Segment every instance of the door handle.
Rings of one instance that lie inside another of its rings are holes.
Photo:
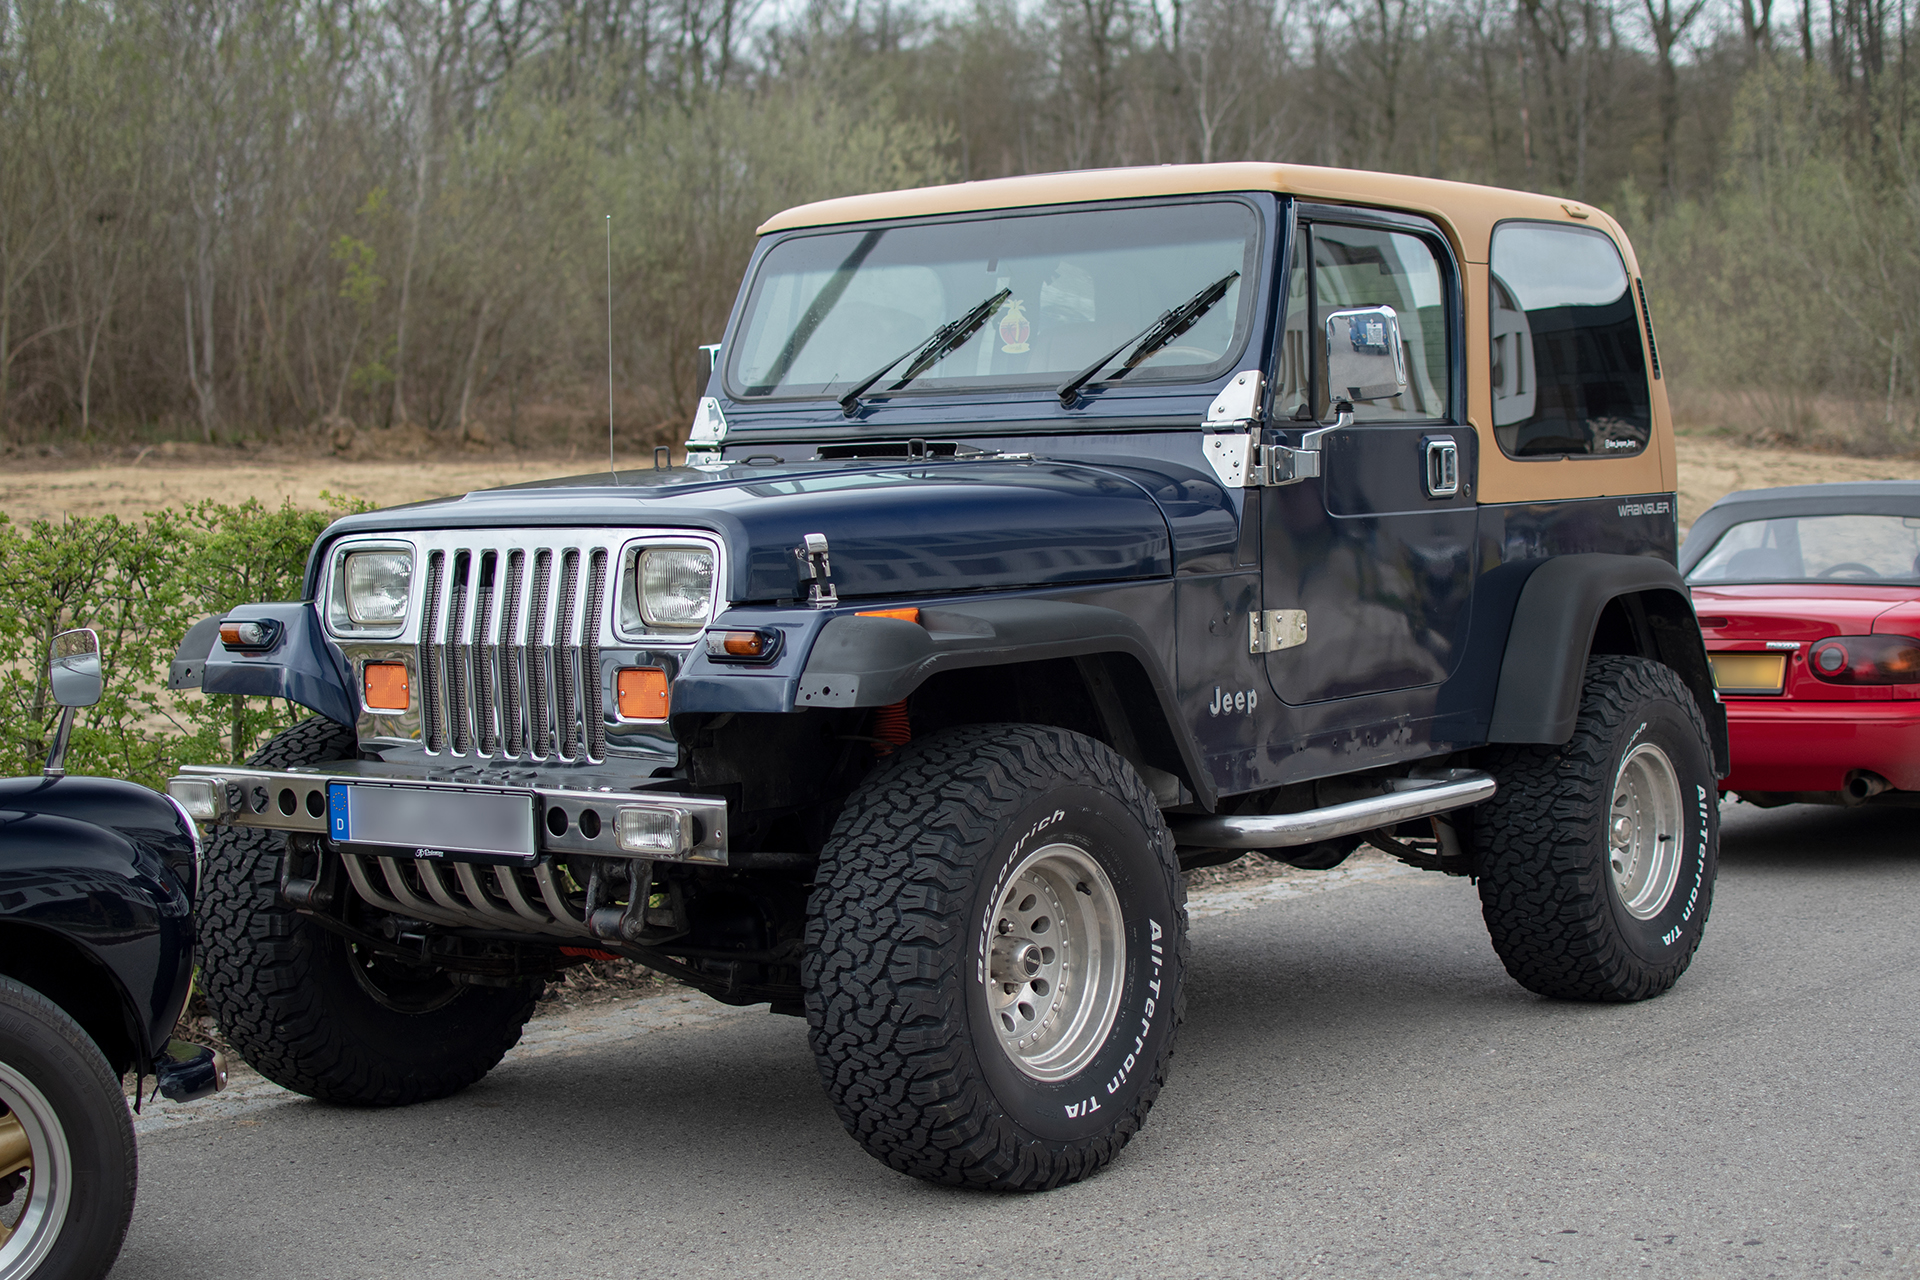
[[[1426,494],[1431,498],[1455,497],[1460,491],[1458,448],[1453,436],[1428,436],[1423,438],[1424,484]]]

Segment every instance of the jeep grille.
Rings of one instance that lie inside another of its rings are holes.
[[[428,752],[492,756],[599,760],[607,754],[598,641],[607,599],[610,555],[608,547],[463,547],[427,552],[418,658],[423,744]]]

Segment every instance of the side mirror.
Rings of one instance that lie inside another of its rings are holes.
[[[54,701],[60,706],[71,708],[91,706],[99,701],[103,692],[103,683],[99,639],[94,629],[82,628],[59,633],[53,638],[49,663],[49,678]]]
[[[1363,401],[1392,398],[1407,390],[1408,380],[1398,318],[1392,306],[1380,306],[1336,311],[1328,315],[1325,324],[1327,364],[1325,385],[1331,400]]]

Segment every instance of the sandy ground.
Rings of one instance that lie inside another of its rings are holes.
[[[1920,479],[1920,458],[1866,458],[1782,450],[1756,449],[1717,439],[1684,436],[1677,439],[1680,521],[1687,526],[1713,502],[1732,491],[1795,484],[1894,479]]]
[[[213,462],[155,454],[133,463],[64,470],[16,470],[0,476],[0,510],[14,520],[110,514],[136,518],[150,511],[209,498],[234,504],[251,497],[273,506],[288,498],[300,507],[323,508],[323,493],[364,499],[381,506],[577,473],[594,468],[594,459],[462,456],[444,461],[373,462],[291,458],[282,460]],[[1753,449],[1709,438],[1683,437],[1678,441],[1681,521],[1687,525],[1718,497],[1737,489],[1844,480],[1920,478],[1920,460],[1860,458],[1800,452]],[[621,467],[651,467],[650,457],[619,458]]]

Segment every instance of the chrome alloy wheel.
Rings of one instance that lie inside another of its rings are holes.
[[[1650,743],[1642,743],[1629,751],[1616,776],[1608,820],[1608,858],[1614,884],[1629,915],[1646,921],[1660,914],[1669,903],[1678,879],[1683,833],[1682,806],[1677,772],[1667,754]]]
[[[34,1273],[53,1246],[68,1218],[74,1188],[71,1156],[63,1128],[53,1106],[37,1086],[10,1065],[0,1061],[0,1097],[10,1112],[0,1119],[0,1176],[24,1171],[28,1184],[6,1209],[8,1219],[19,1208],[10,1229],[0,1224],[0,1280],[16,1280]]]
[[[1092,1059],[1110,1031],[1120,1003],[1126,946],[1120,901],[1105,871],[1083,848],[1059,842],[1028,853],[1005,882],[997,909],[989,918],[987,999],[1000,1045],[1020,1071],[1040,1081],[1071,1077]]]

